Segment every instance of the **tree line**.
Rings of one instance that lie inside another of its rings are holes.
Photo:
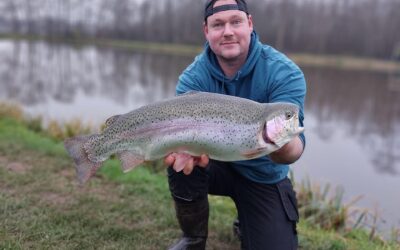
[[[192,44],[204,44],[204,37],[202,31],[204,1],[198,0],[159,0],[155,1],[143,0],[120,0],[116,1],[102,0],[87,0],[83,1],[75,0],[3,0],[0,4],[0,33],[13,33],[62,38],[110,38],[158,42]],[[400,0],[248,0],[249,10],[253,17],[255,28],[262,41],[287,52],[297,52],[327,54],[340,54],[391,59],[400,56]]]

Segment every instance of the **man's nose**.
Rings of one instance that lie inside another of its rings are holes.
[[[225,23],[224,32],[224,36],[229,36],[233,35],[233,31],[231,26],[228,22],[226,25]]]

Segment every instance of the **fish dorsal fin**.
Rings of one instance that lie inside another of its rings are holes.
[[[201,93],[201,91],[191,90],[189,91],[181,94],[178,96],[185,96],[197,94]]]
[[[114,116],[113,116],[107,119],[105,123],[105,126],[106,128],[111,126],[120,116],[121,115],[116,115]]]

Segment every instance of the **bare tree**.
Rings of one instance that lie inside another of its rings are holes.
[[[249,7],[255,24],[255,28],[262,41],[285,51],[333,54],[348,54],[362,56],[386,58],[395,57],[400,46],[400,32],[398,32],[400,21],[400,0],[337,0],[333,1],[319,0],[305,0],[301,1],[291,0],[248,0]],[[205,41],[201,27],[203,20],[203,1],[193,0],[170,0],[148,1],[126,0],[111,1],[107,0],[88,0],[84,1],[74,0],[3,0],[0,7],[1,22],[14,32],[19,33],[46,35],[50,37],[64,37],[91,36],[161,42],[193,44],[201,44]]]
[[[14,0],[6,0],[6,3],[5,1],[4,6],[3,13],[6,14],[10,16],[12,28],[13,32],[20,32],[21,30],[20,25],[21,27],[21,21],[18,15],[18,10],[17,12],[18,7],[18,3],[19,4],[17,0],[13,1]]]

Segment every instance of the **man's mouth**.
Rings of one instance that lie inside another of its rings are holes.
[[[224,42],[220,44],[222,45],[231,45],[236,44],[238,43],[233,41],[231,42]]]

